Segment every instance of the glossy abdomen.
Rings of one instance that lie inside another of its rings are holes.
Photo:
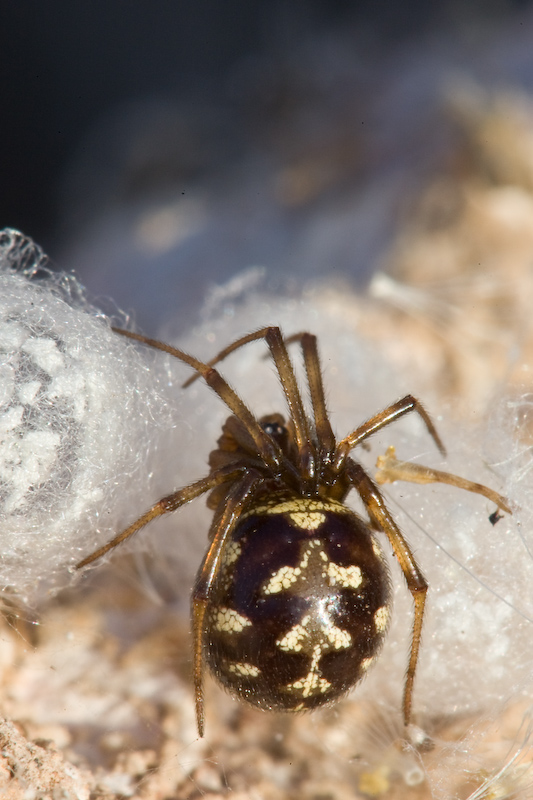
[[[390,586],[388,570],[380,546],[366,524],[346,507],[334,502],[295,497],[260,505],[248,511],[240,521],[226,549],[224,563],[209,601],[204,642],[206,662],[221,684],[230,691],[262,708],[290,711],[310,709],[333,701],[350,689],[364,674],[379,651],[386,633],[390,612]]]

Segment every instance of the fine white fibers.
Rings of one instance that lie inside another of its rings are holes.
[[[140,493],[149,480],[145,470],[150,463],[152,442],[157,447],[157,429],[170,427],[157,383],[142,355],[110,330],[109,323],[83,300],[83,294],[73,279],[55,275],[40,264],[38,271],[21,259],[30,241],[9,230],[0,239],[0,488],[0,589],[33,605],[47,592],[70,582],[68,567],[111,536],[122,522],[129,500],[122,499],[130,491]]]

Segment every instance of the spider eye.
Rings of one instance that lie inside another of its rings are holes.
[[[260,422],[262,428],[278,445],[285,453],[288,445],[289,433],[282,417],[278,415],[272,415],[272,416],[261,419]]]
[[[277,440],[287,435],[287,428],[276,422],[263,422],[262,425],[263,430],[271,437]]]

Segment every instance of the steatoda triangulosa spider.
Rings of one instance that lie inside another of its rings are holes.
[[[375,531],[385,533],[399,562],[414,603],[414,617],[403,697],[403,720],[408,725],[428,585],[409,546],[387,508],[376,484],[349,453],[374,433],[409,412],[417,412],[441,453],[446,453],[432,421],[419,401],[409,395],[391,405],[336,442],[326,408],[316,337],[306,332],[284,339],[278,327],[266,327],[236,340],[207,364],[164,343],[114,327],[115,332],[169,353],[192,367],[197,372],[187,383],[201,376],[232,412],[209,458],[209,475],[163,498],[107,544],[79,562],[78,569],[90,564],[153,520],[209,491],[208,506],[214,511],[207,552],[196,579],[192,595],[193,667],[197,720],[200,737],[205,732],[202,684],[204,659],[223,687],[260,708],[285,711],[312,709],[338,699],[361,679],[378,655],[387,630],[391,605],[389,570]],[[258,339],[266,340],[288,403],[289,422],[277,413],[257,419],[213,365],[244,345]],[[396,461],[392,447],[381,464],[383,480],[442,481],[485,495],[509,513],[505,499],[486,487],[443,472]],[[286,344],[300,342],[312,406],[312,420],[306,413]],[[370,519],[365,521],[344,504],[351,489],[358,491]]]

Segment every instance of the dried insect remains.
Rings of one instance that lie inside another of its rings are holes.
[[[214,512],[207,551],[192,592],[192,622],[195,699],[199,734],[205,732],[202,684],[204,660],[223,687],[253,704],[266,709],[293,711],[311,709],[334,701],[356,685],[377,657],[387,631],[392,603],[388,567],[375,532],[385,533],[399,562],[414,603],[414,617],[403,697],[403,719],[408,726],[428,586],[411,550],[387,508],[376,484],[349,453],[375,432],[411,411],[418,413],[441,453],[446,452],[431,420],[421,404],[411,394],[386,408],[337,442],[327,415],[316,337],[306,332],[284,339],[278,327],[267,327],[236,340],[207,364],[162,342],[116,328],[116,332],[171,354],[197,371],[191,380],[201,376],[233,413],[225,422],[217,448],[210,453],[208,475],[162,499],[124,531],[77,565],[80,569],[103,555],[154,519],[209,491],[208,505]],[[289,410],[289,422],[277,413],[257,419],[213,366],[246,343],[264,338],[280,377]],[[394,460],[382,468],[382,480],[443,481],[487,496],[506,512],[510,511],[504,499],[492,491],[449,474],[418,467],[413,474],[406,465]],[[302,350],[314,418],[310,419],[306,413],[286,344],[298,340]],[[344,504],[351,488],[359,493],[370,519],[366,522]]]

